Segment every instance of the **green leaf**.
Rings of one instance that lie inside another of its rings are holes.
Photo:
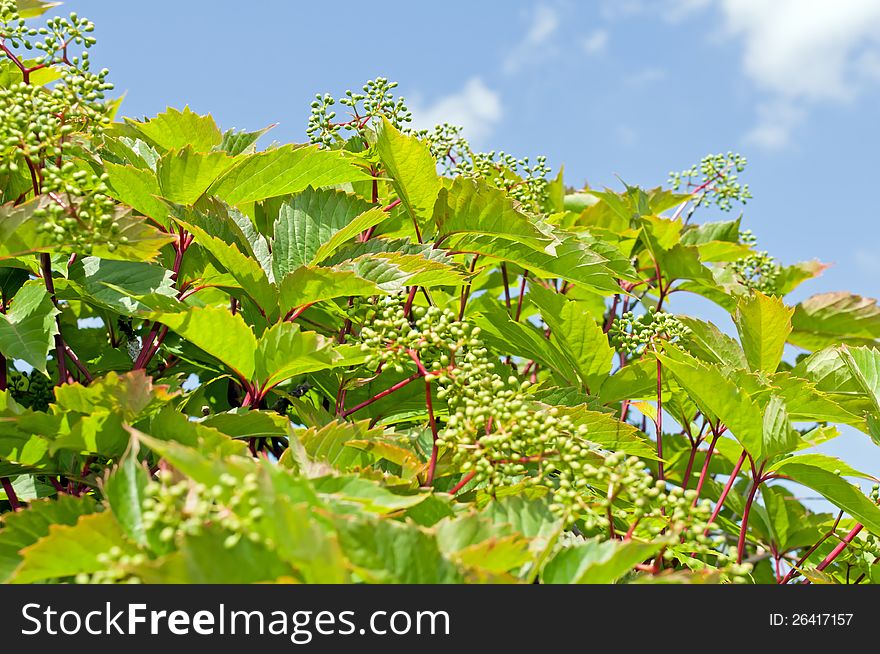
[[[333,254],[348,241],[354,238],[364,231],[382,222],[388,217],[388,213],[378,208],[372,208],[356,216],[349,222],[333,233],[327,240],[323,242],[314,254],[313,263],[321,263]]]
[[[285,276],[280,285],[280,299],[281,313],[283,314],[294,308],[340,297],[366,297],[382,294],[382,290],[375,282],[364,279],[349,271],[343,271],[326,268],[304,266],[296,269]]]
[[[400,292],[407,286],[421,286],[427,288],[434,286],[462,286],[465,282],[463,271],[445,262],[427,258],[418,254],[407,254],[399,252],[377,252],[372,254],[366,254],[351,261],[338,264],[336,268],[342,270],[351,270],[360,277],[372,281],[382,290],[388,293]]]
[[[406,494],[392,492],[380,483],[367,478],[351,475],[345,476],[328,476],[312,480],[315,490],[322,494],[332,496],[337,499],[355,503],[364,511],[371,513],[387,514],[410,508],[425,500],[427,493],[410,492]]]
[[[218,196],[232,206],[284,195],[298,193],[310,186],[315,188],[371,179],[368,173],[356,163],[356,159],[344,151],[321,149],[317,146],[300,146],[288,145],[247,156],[237,165],[220,178],[209,190],[210,194]]]
[[[73,267],[69,273],[70,279],[79,285],[83,296],[104,308],[130,316],[150,309],[139,298],[150,296],[162,296],[171,299],[175,298],[177,293],[172,272],[162,266],[145,262],[133,261],[114,261],[93,257],[84,257],[82,261],[82,267]]]
[[[151,313],[146,317],[163,324],[191,343],[222,362],[236,372],[242,380],[250,381],[255,371],[255,362],[254,357],[257,347],[257,341],[251,329],[244,321],[240,314],[231,314],[226,308],[216,307],[193,308],[185,312],[177,313]]]
[[[880,308],[875,300],[844,292],[835,292],[815,295],[797,305],[792,320],[793,330],[788,342],[809,350],[818,350],[824,347],[844,343],[852,345],[874,345],[880,337]]]
[[[160,158],[157,165],[157,175],[162,196],[171,201],[186,205],[192,205],[204,194],[214,181],[237,163],[237,159],[221,151],[208,152],[194,152],[191,146],[178,150],[169,151]]]
[[[457,583],[462,581],[461,573],[446,559],[441,555],[434,537],[414,525],[381,519],[350,518],[337,520],[341,547],[358,575],[369,582],[410,584]]]
[[[616,415],[592,410],[584,404],[572,407],[555,406],[559,415],[564,415],[571,419],[575,429],[583,424],[588,430],[582,437],[586,440],[596,444],[609,451],[621,451],[646,458],[656,459],[655,449],[635,427],[618,419]]]
[[[238,131],[230,128],[223,133],[221,142],[214,149],[221,150],[232,156],[236,156],[240,154],[250,154],[254,152],[255,148],[255,144],[260,137],[277,125],[275,123],[255,132],[248,132],[244,130]]]
[[[577,370],[584,384],[595,394],[610,373],[614,351],[600,325],[591,319],[580,303],[571,300],[540,285],[533,285],[529,291],[529,296],[541,311],[542,318],[551,330],[551,337]]]
[[[470,318],[481,330],[481,338],[491,346],[527,360],[533,360],[548,368],[557,372],[567,384],[572,385],[578,378],[578,372],[566,356],[561,353],[557,345],[544,337],[543,333],[529,323],[513,321],[499,306],[492,309],[486,309],[480,314],[473,314]]]
[[[877,481],[877,478],[869,474],[856,469],[840,459],[832,456],[816,452],[809,452],[811,453],[800,454],[783,459],[768,467],[768,471],[784,472],[786,467],[791,464],[802,465],[807,465],[827,471],[839,476],[850,477],[855,477],[873,481]]]
[[[276,279],[280,279],[300,266],[314,264],[328,256],[328,249],[318,256],[322,246],[330,243],[334,235],[347,228],[357,217],[370,209],[370,205],[356,196],[333,190],[316,190],[308,189],[282,204],[274,224],[273,268]],[[344,240],[354,236],[347,229]]]
[[[3,527],[0,531],[0,583],[5,583],[21,562],[21,551],[49,534],[50,525],[75,525],[80,516],[94,513],[98,508],[97,502],[87,496],[76,498],[70,495],[60,494],[57,499],[32,501],[25,510],[17,512],[9,512],[2,515],[2,523]]]
[[[880,353],[877,349],[864,347],[856,348],[842,347],[838,349],[842,359],[860,388],[868,397],[871,401],[873,406],[875,419],[880,419]]]
[[[27,546],[21,551],[22,561],[9,581],[20,584],[67,578],[82,573],[94,573],[106,568],[106,564],[99,560],[99,556],[107,553],[112,547],[117,547],[125,554],[134,554],[137,550],[125,539],[123,531],[111,511],[80,516],[75,525],[54,524],[50,526],[48,534],[32,545]]]
[[[167,205],[157,198],[161,193],[159,181],[154,173],[150,170],[141,169],[130,165],[120,165],[109,162],[104,162],[105,171],[109,175],[110,195],[117,200],[143,214],[165,224],[170,210]]]
[[[60,2],[47,2],[43,0],[16,0],[15,4],[20,17],[25,19],[38,17],[50,9],[63,4]]]
[[[186,106],[182,112],[170,107],[164,112],[149,120],[142,122],[126,119],[127,124],[135,129],[164,150],[176,150],[191,146],[195,152],[208,152],[222,141],[222,136],[220,131],[211,115],[200,116]]]
[[[773,395],[765,407],[763,417],[763,455],[769,458],[776,455],[788,453],[797,447],[799,440],[799,434],[791,425],[784,400],[777,395]]]
[[[134,421],[155,400],[166,401],[173,397],[165,392],[167,387],[153,385],[152,380],[144,370],[140,369],[124,373],[109,372],[106,376],[95,379],[87,386],[77,383],[69,383],[55,388],[56,405],[61,409],[89,414],[102,409],[120,414],[122,418],[128,421]]]
[[[798,462],[801,457],[793,457],[784,461],[777,468],[793,480],[816,491],[837,507],[844,510],[861,523],[872,533],[880,533],[880,509],[856,487],[834,473],[816,465],[807,464]]]
[[[639,563],[653,556],[659,551],[663,544],[659,542],[645,543],[631,540],[626,542],[593,540],[561,550],[546,564],[541,575],[542,582],[548,584],[612,584]]]
[[[277,291],[268,279],[264,270],[255,259],[244,254],[235,246],[229,244],[209,234],[202,228],[178,219],[177,221],[192,233],[197,243],[208,251],[217,261],[239,284],[242,289],[268,316],[273,317],[277,306]]]
[[[147,583],[178,584],[245,584],[273,582],[280,579],[289,581],[295,578],[295,569],[280,558],[279,553],[260,543],[256,543],[247,538],[241,538],[229,548],[224,541],[232,534],[215,525],[202,529],[199,533],[187,535],[182,539],[179,550],[161,559],[130,569]]]
[[[55,318],[60,312],[56,309],[41,280],[34,280],[25,283],[16,294],[12,301],[10,310],[5,314],[0,314],[0,353],[11,359],[21,359],[41,372],[46,373],[46,362],[48,354],[53,345],[54,336],[58,333]]]
[[[614,293],[619,292],[620,288],[615,279],[616,275],[607,267],[608,259],[591,249],[584,243],[573,237],[567,238],[553,247],[553,252],[539,251],[529,246],[502,238],[480,235],[464,235],[450,239],[450,248],[462,252],[474,253],[516,264],[541,277],[557,277],[586,288],[604,292]]]
[[[146,467],[137,460],[137,448],[133,448],[117,465],[109,476],[103,488],[105,498],[111,510],[128,538],[141,546],[148,546],[148,538],[146,529],[144,525],[142,504],[146,496],[145,489],[150,480],[150,475]]]
[[[450,189],[441,189],[433,211],[433,218],[437,228],[437,237],[442,238],[461,233],[470,233],[494,235],[525,243],[540,248],[548,244],[549,240],[532,222],[527,215],[517,209],[505,191],[488,185],[484,182],[459,176],[454,179]]]
[[[748,362],[744,353],[738,342],[733,338],[724,333],[713,323],[704,321],[688,316],[676,316],[692,331],[686,339],[687,349],[695,356],[711,364],[718,364],[724,367],[739,369],[748,368]]]
[[[708,366],[681,352],[671,350],[665,354],[657,354],[663,365],[664,372],[671,374],[706,416],[715,421],[720,420],[751,455],[756,460],[761,457],[763,442],[764,417],[760,408],[751,398],[745,390],[741,388],[718,368]]]
[[[437,165],[426,143],[411,135],[403,135],[385,117],[378,132],[376,147],[380,159],[402,203],[412,218],[423,230],[431,222],[435,203],[441,188],[441,181],[436,169]]]
[[[287,322],[281,322],[274,325],[262,335],[257,345],[255,357],[255,375],[265,388],[270,388],[285,380],[310,372],[333,367],[340,358],[333,349],[332,341],[314,332],[302,332],[298,324]]]
[[[746,357],[752,369],[775,372],[781,360],[786,340],[792,329],[792,317],[793,309],[786,307],[780,298],[768,296],[756,291],[750,296],[744,297],[738,302],[734,319]]]

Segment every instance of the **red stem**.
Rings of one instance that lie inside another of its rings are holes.
[[[12,484],[8,477],[0,477],[0,482],[6,494],[13,511],[17,511],[21,509],[21,505],[18,499]]]
[[[520,286],[516,312],[514,320],[518,322],[521,316],[524,295],[527,281],[528,271],[525,269],[521,278],[521,282]]]
[[[708,535],[711,524],[714,522],[720,512],[727,497],[744,463],[747,456],[745,450],[744,450],[740,457],[725,486],[720,496],[713,512],[704,531],[704,536]]]
[[[721,431],[713,431],[713,437],[710,443],[696,488],[696,494],[692,503],[692,507],[695,507],[697,503],[704,483],[708,473],[709,466],[717,441],[721,434]],[[685,489],[688,487],[685,483]]]
[[[830,565],[836,558],[858,534],[862,531],[863,527],[862,523],[858,523],[842,540],[816,568],[818,571],[822,571]],[[808,579],[806,583],[810,583]]]
[[[407,378],[378,393],[372,397],[360,403],[354,407],[343,412],[341,417],[347,417],[354,413],[402,388],[422,376],[421,373],[415,373]]]
[[[456,494],[470,481],[471,481],[476,474],[476,471],[472,471],[465,476],[448,492],[452,495]]]
[[[750,489],[744,508],[738,542],[737,549],[737,563],[741,565],[744,555],[747,530],[751,507],[755,498],[759,487],[763,480],[760,475],[760,471],[755,471],[753,466],[753,483]]]

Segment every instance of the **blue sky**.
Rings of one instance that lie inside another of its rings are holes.
[[[880,169],[877,109],[880,98],[880,0],[548,0],[542,1],[338,2],[190,0],[131,2],[71,0],[62,7],[89,17],[97,24],[94,63],[110,68],[117,90],[126,92],[123,114],[152,116],[169,105],[213,113],[222,126],[254,129],[278,122],[271,139],[303,142],[309,103],[317,91],[340,95],[379,75],[398,81],[420,125],[443,119],[462,124],[478,146],[524,155],[546,154],[554,168],[564,164],[569,185],[619,186],[615,173],[630,183],[651,186],[664,183],[670,170],[688,168],[705,154],[733,149],[750,158],[743,177],[755,196],[745,209],[744,224],[757,234],[760,246],[786,263],[815,258],[834,264],[824,275],[795,293],[796,300],[821,291],[847,290],[873,297],[880,295],[880,240],[876,235],[880,206],[874,199]],[[828,449],[877,462],[877,452],[863,436],[852,435]],[[719,217],[704,211],[701,220]]]

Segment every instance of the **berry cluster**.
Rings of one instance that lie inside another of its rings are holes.
[[[147,563],[147,556],[140,552],[132,555],[126,554],[117,546],[113,546],[107,552],[96,555],[96,560],[105,568],[92,573],[79,573],[73,581],[77,584],[141,584],[142,580],[127,570],[132,566],[139,566]]]
[[[157,480],[148,484],[145,491],[146,497],[142,502],[144,526],[147,531],[157,532],[159,540],[164,543],[173,543],[180,535],[197,534],[207,525],[218,525],[230,532],[223,544],[228,548],[234,547],[242,537],[261,542],[271,547],[273,543],[263,536],[258,524],[263,518],[263,511],[260,506],[257,477],[253,473],[246,475],[240,483],[233,475],[225,474],[220,477],[220,484],[210,487],[187,480],[174,482],[172,473],[161,470]]]
[[[676,342],[690,334],[690,329],[677,318],[671,314],[650,307],[645,314],[637,316],[632,312],[628,312],[615,319],[609,332],[613,344],[630,356],[640,356],[647,348],[656,349],[658,341]]]
[[[59,168],[49,165],[44,169],[42,190],[46,198],[33,213],[33,217],[41,221],[36,228],[39,233],[48,233],[56,244],[64,245],[91,255],[94,245],[105,245],[112,252],[121,244],[128,243],[128,238],[120,234],[120,223],[116,220],[115,203],[108,195],[107,174],[97,175],[90,170],[79,168],[71,161],[67,161]]]
[[[317,94],[315,100],[310,104],[311,110],[306,131],[311,143],[319,143],[327,147],[344,140],[341,134],[343,129],[355,132],[360,132],[369,125],[373,118],[384,116],[398,129],[402,129],[405,124],[412,121],[412,116],[403,97],[394,97],[393,89],[399,84],[381,77],[368,81],[362,88],[363,94],[347,90],[344,97],[338,100],[339,104],[350,107],[350,120],[343,122],[333,122],[337,115],[332,108],[338,101],[330,94]]]
[[[8,389],[16,402],[25,407],[37,411],[48,411],[49,406],[54,400],[53,384],[49,378],[38,371],[22,372],[10,370],[8,380]]]
[[[528,157],[518,159],[512,155],[502,152],[491,151],[486,153],[472,153],[470,158],[461,160],[454,170],[456,174],[481,178],[497,188],[505,190],[511,198],[520,203],[525,210],[538,214],[542,213],[547,197],[548,175],[551,171],[547,163],[547,156],[538,156],[532,165]]]
[[[430,148],[432,154],[437,161],[445,175],[454,175],[458,170],[459,164],[472,154],[469,143],[462,134],[463,128],[459,126],[444,123],[431,128],[412,132],[416,137],[426,142]]]
[[[690,192],[698,193],[697,204],[715,204],[724,211],[729,211],[735,201],[745,204],[751,197],[748,184],[743,185],[739,183],[737,174],[744,170],[747,162],[746,158],[733,152],[722,154],[706,155],[699,164],[680,172],[670,172],[669,182],[673,190],[683,189]]]
[[[55,244],[66,244],[89,253],[93,244],[110,244],[111,251],[116,246],[119,227],[113,220],[114,204],[107,195],[106,177],[94,174],[88,167],[74,163],[70,157],[81,151],[83,142],[98,137],[111,121],[112,106],[105,101],[105,93],[114,87],[105,80],[109,71],[91,72],[87,49],[94,45],[96,39],[87,35],[95,29],[92,23],[73,14],[68,18],[51,18],[43,28],[27,28],[15,9],[16,3],[4,0],[0,6],[0,40],[13,46],[42,52],[36,60],[25,60],[11,51],[3,52],[22,71],[22,81],[0,89],[0,172],[25,176],[32,186],[34,195],[45,195],[33,216],[40,220],[39,231],[50,234]],[[51,87],[30,84],[30,73],[50,67],[61,76]],[[84,49],[80,55],[74,55],[68,50],[73,43]],[[43,41],[32,41],[31,37],[43,35]]]
[[[743,285],[752,290],[756,290],[768,294],[773,294],[776,290],[778,277],[781,273],[781,267],[774,258],[765,251],[759,251],[731,263],[731,267],[738,281]]]

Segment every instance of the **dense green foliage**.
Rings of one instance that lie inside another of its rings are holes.
[[[256,146],[264,132],[221,131],[211,116],[173,108],[150,119],[117,121],[106,70],[92,74],[85,51],[92,43],[92,24],[73,15],[33,28],[18,18],[43,14],[41,1],[0,1],[0,463],[0,580],[7,582],[489,582],[600,583],[623,582],[867,583],[880,581],[880,507],[858,486],[872,474],[814,450],[850,426],[880,444],[880,311],[874,301],[846,293],[821,294],[790,307],[784,296],[824,268],[817,261],[784,266],[761,250],[738,218],[696,222],[705,211],[728,211],[751,198],[737,178],[747,163],[737,154],[712,156],[670,180],[674,190],[568,188],[545,160],[473,151],[456,126],[414,132],[405,102],[383,78],[338,101],[348,115],[338,120],[332,95],[318,95],[307,127],[312,144]],[[730,312],[738,339],[698,317],[669,313],[669,303],[689,292]],[[837,509],[816,513],[797,499],[806,487]],[[784,360],[786,343],[801,352]]]

